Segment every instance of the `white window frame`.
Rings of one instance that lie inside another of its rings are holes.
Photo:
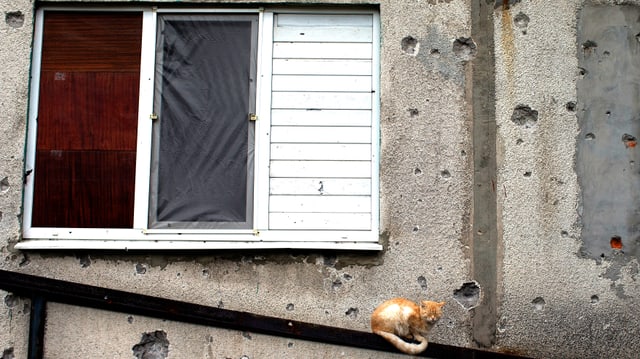
[[[33,171],[35,164],[35,148],[40,74],[41,52],[43,40],[43,20],[45,11],[134,11],[143,13],[140,82],[133,229],[95,228],[67,228],[31,227],[35,172],[26,177],[24,189],[23,239],[16,245],[16,249],[120,249],[124,250],[215,249],[259,249],[282,248],[355,250],[380,250],[379,237],[379,80],[379,54],[380,44],[379,13],[373,9],[352,10],[274,9],[178,9],[149,7],[109,8],[45,7],[37,10],[36,15],[32,63],[32,72],[25,167],[26,171]],[[256,106],[255,140],[254,209],[254,229],[147,229],[148,222],[152,127],[150,116],[153,112],[156,29],[158,13],[257,13],[259,17]],[[373,16],[372,92],[371,225],[370,230],[269,230],[268,224],[270,141],[272,50],[274,13],[352,14],[369,14]]]

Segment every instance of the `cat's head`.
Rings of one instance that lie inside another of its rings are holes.
[[[442,308],[447,302],[442,302],[428,301],[426,300],[421,302],[420,309],[420,314],[423,319],[427,322],[431,324],[435,324],[442,316]]]

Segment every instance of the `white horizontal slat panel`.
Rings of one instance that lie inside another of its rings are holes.
[[[372,97],[370,93],[347,92],[343,93],[339,92],[273,92],[272,97],[272,108],[314,109],[370,109],[372,104]]]
[[[301,195],[323,194],[324,195],[371,195],[371,179],[355,179],[349,178],[345,179],[333,178],[272,178],[270,184],[270,193],[276,195],[280,194]]]
[[[371,60],[351,60],[329,59],[274,59],[272,70],[274,75],[281,74],[321,75],[372,75],[372,64]]]
[[[275,23],[277,27],[295,26],[332,27],[346,26],[367,27],[372,27],[373,23],[373,16],[369,14],[296,14],[292,13],[286,14],[280,13],[276,15]]]
[[[272,195],[270,198],[270,212],[274,213],[278,212],[293,213],[367,213],[371,213],[371,198],[368,196],[328,196],[322,195],[308,196],[282,196]]]
[[[337,178],[371,178],[371,161],[271,161],[270,168],[270,173],[271,177],[287,177],[310,178],[324,177]]]
[[[349,43],[345,42],[337,43],[333,42],[321,43],[293,42],[279,42],[273,44],[273,58],[312,58],[335,59],[371,59],[372,47],[372,43]]]
[[[271,159],[276,160],[342,160],[346,161],[351,160],[371,160],[371,144],[336,144],[324,143],[320,144],[300,143],[293,144],[288,143],[271,144]]]
[[[314,229],[321,230],[371,230],[371,214],[363,213],[269,213],[269,223],[270,229],[312,230]]]
[[[278,126],[282,125],[287,126],[298,126],[302,125],[315,126],[371,126],[372,120],[372,114],[370,110],[314,110],[280,109],[273,109],[271,119],[272,125]]]
[[[328,42],[332,41],[351,42],[363,42],[368,43],[372,42],[372,27],[338,26],[332,27],[328,26],[322,27],[287,26],[285,27],[275,27],[274,32],[274,41],[315,42]]]
[[[371,143],[371,129],[368,127],[299,127],[277,126],[272,128],[271,137],[272,143]]]
[[[310,75],[306,76],[302,75],[274,75],[272,78],[272,91],[316,91],[357,92],[370,92],[372,87],[372,80],[370,76],[336,76]]]
[[[269,222],[269,230],[372,230],[373,204],[371,196],[373,163],[372,143],[373,81],[373,15],[369,14],[277,14],[275,19],[272,69],[271,124]]]

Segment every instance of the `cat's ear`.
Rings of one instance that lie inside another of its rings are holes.
[[[444,301],[437,303],[439,307],[442,307],[447,303]]]

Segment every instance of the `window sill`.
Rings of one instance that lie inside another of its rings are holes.
[[[95,250],[190,250],[243,249],[247,250],[254,249],[317,249],[378,251],[384,249],[380,244],[373,242],[340,242],[318,241],[225,241],[203,240],[79,240],[57,239],[26,239],[16,244],[15,248],[21,250],[69,250],[74,249]]]

